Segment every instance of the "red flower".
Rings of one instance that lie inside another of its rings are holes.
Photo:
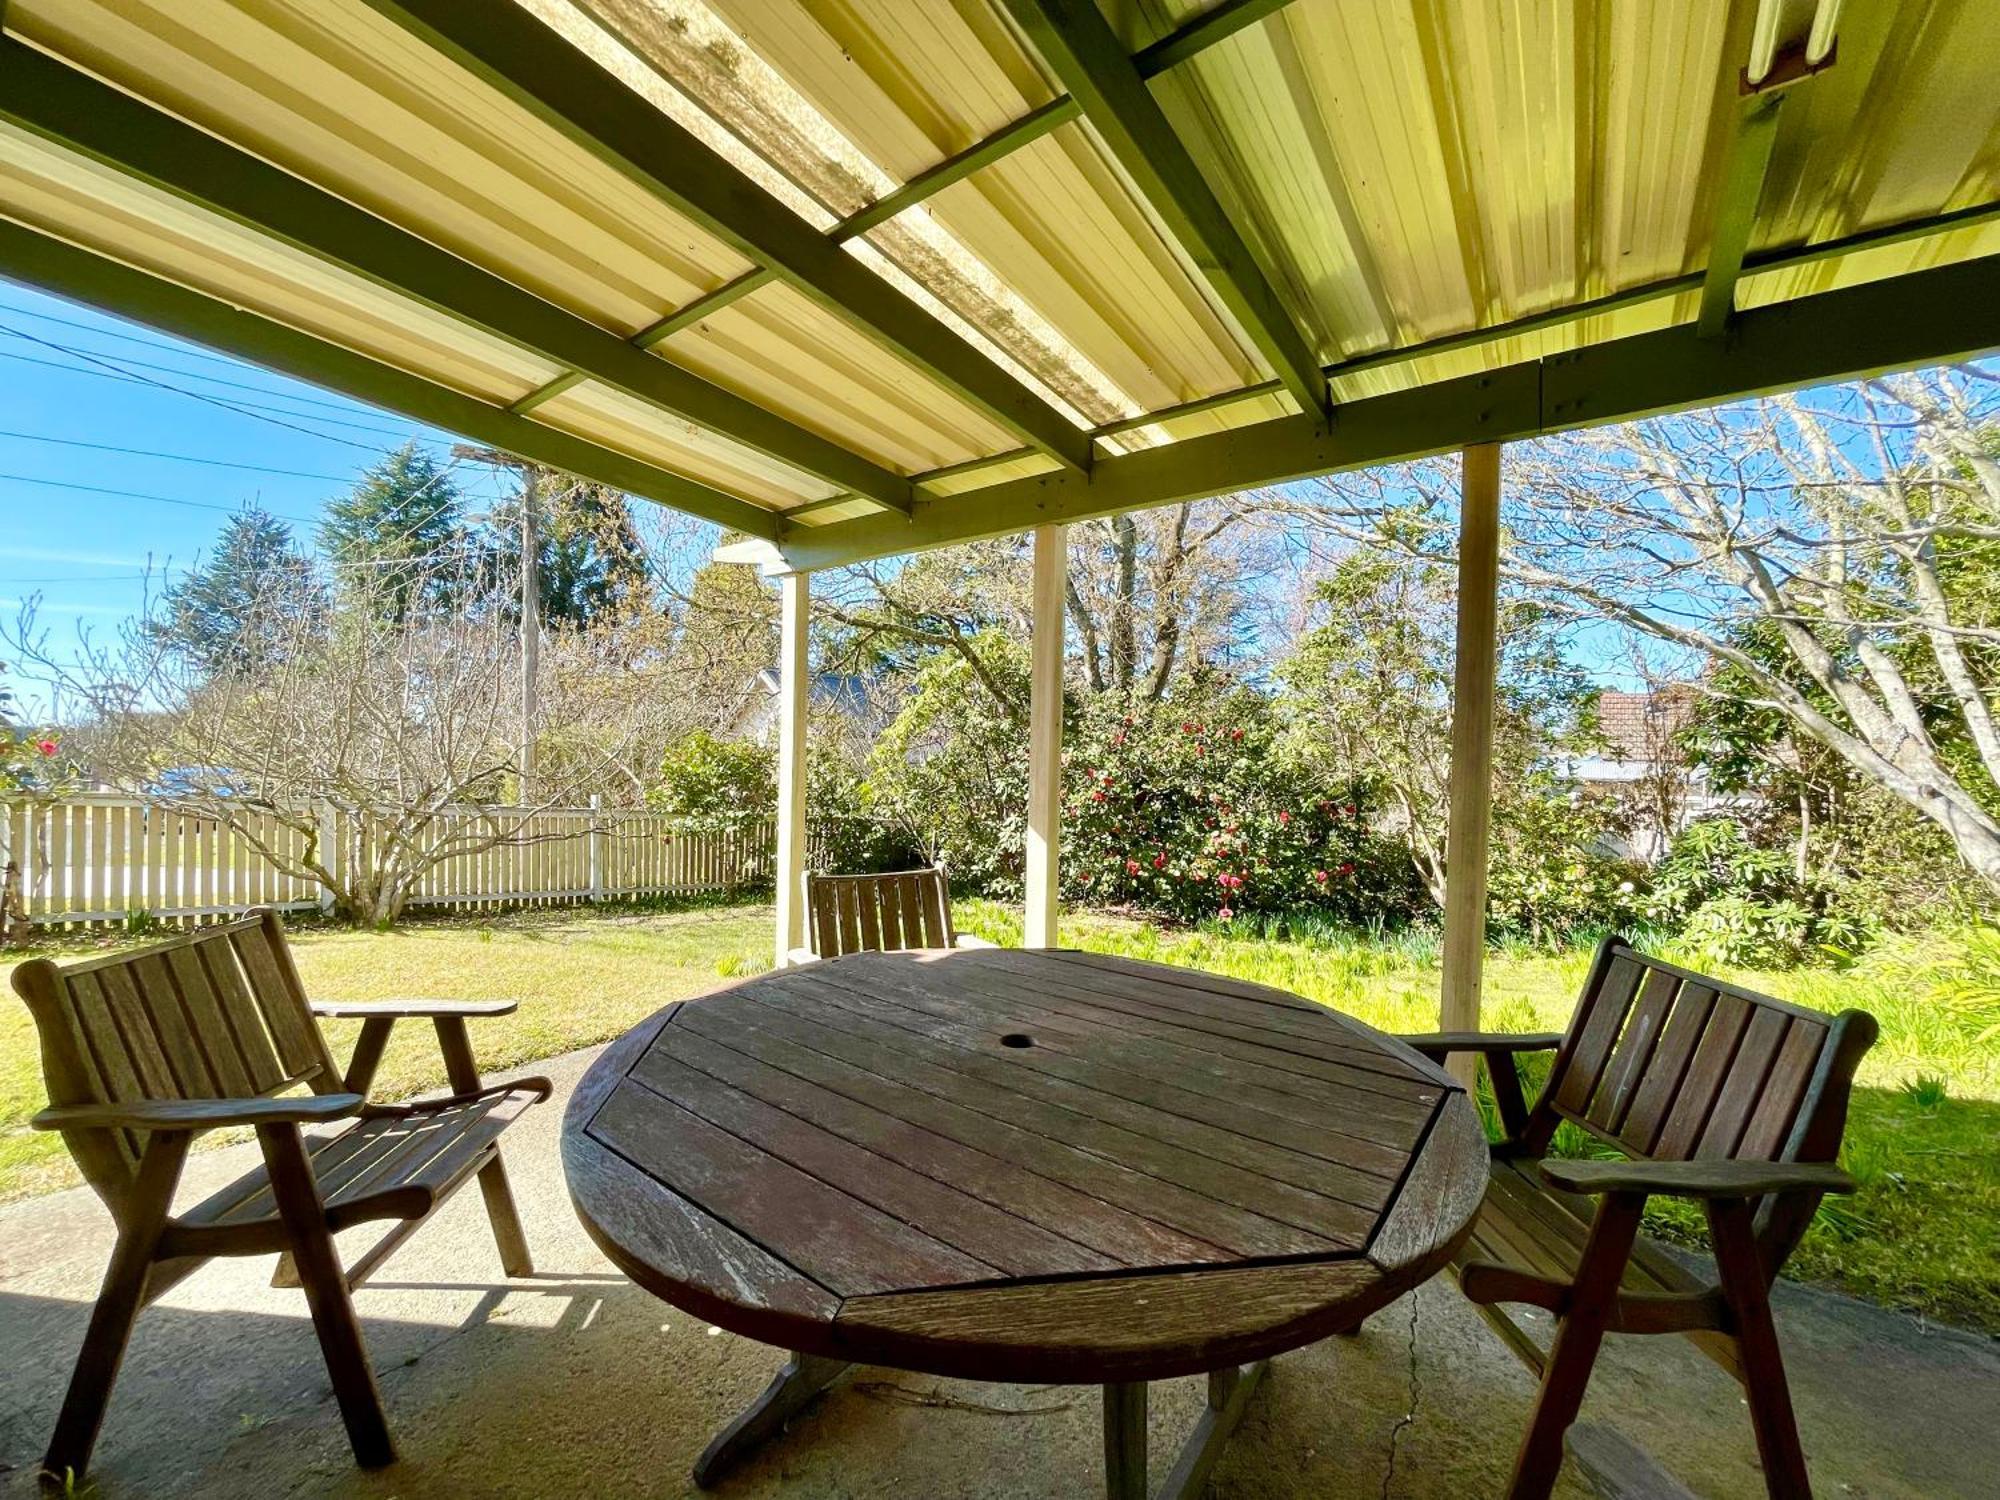
[[[1291,813],[1286,810],[1280,810],[1278,814],[1278,820],[1282,826],[1288,825],[1291,820]]]
[[[1240,728],[1236,728],[1231,731],[1231,739],[1234,741],[1241,741],[1244,736],[1244,731]]]
[[[37,748],[44,757],[51,757],[56,754],[58,747],[56,741],[44,738],[37,743]]]
[[[1103,802],[1107,799],[1104,790],[1098,789],[1091,792],[1091,799],[1096,802]]]
[[[1167,862],[1167,858],[1163,851],[1156,854],[1152,862],[1153,868],[1158,869],[1163,868]]]
[[[1195,731],[1195,727],[1192,721],[1183,721],[1181,728],[1183,733],[1192,735]]]
[[[1351,818],[1357,816],[1357,809],[1356,805],[1352,803],[1347,803],[1344,808],[1344,816]]]
[[[1339,868],[1338,873],[1344,877],[1353,875],[1356,866],[1351,862],[1345,862]]]

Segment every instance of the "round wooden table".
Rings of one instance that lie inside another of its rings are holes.
[[[634,1280],[690,1314],[794,1353],[770,1389],[708,1447],[694,1473],[706,1485],[855,1362],[986,1381],[1103,1384],[1108,1494],[1119,1500],[1145,1492],[1145,1382],[1208,1372],[1210,1404],[1161,1494],[1196,1493],[1271,1356],[1343,1331],[1444,1267],[1469,1233],[1485,1187],[1487,1148],[1475,1109],[1448,1073],[1358,1021],[1276,990],[1188,970],[1078,952],[993,950],[858,955],[772,973],[657,1013],[611,1046],[587,1072],[569,1104],[561,1140],[572,1201],[592,1239]]]

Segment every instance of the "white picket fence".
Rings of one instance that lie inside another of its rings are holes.
[[[231,916],[260,905],[304,911],[326,904],[320,885],[285,872],[258,848],[259,842],[282,855],[300,848],[304,836],[269,813],[238,812],[235,826],[144,799],[86,793],[51,803],[0,804],[0,862],[18,865],[26,914],[37,924],[83,926],[121,924],[140,912],[162,922]],[[772,878],[776,833],[770,819],[747,818],[723,830],[649,810],[456,808],[436,821],[425,835],[432,850],[460,841],[470,852],[449,855],[424,871],[410,900],[411,906],[464,908],[569,903],[726,892]],[[327,811],[319,817],[322,840],[339,861],[363,857],[373,821]],[[506,832],[505,841],[480,849],[496,829]]]

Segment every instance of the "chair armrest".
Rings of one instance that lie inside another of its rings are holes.
[[[797,947],[789,950],[787,954],[787,962],[789,966],[799,966],[815,964],[820,961],[819,957],[810,947]]]
[[[510,1015],[518,1009],[519,1001],[504,999],[466,1001],[437,999],[407,999],[371,1001],[313,1001],[308,1003],[312,1015],[324,1019],[384,1017],[389,1018],[485,1017]]]
[[[1403,1034],[1396,1039],[1420,1053],[1476,1053],[1491,1055],[1556,1050],[1564,1040],[1562,1033],[1521,1033],[1440,1032],[1424,1034]]]
[[[1847,1173],[1832,1163],[1796,1163],[1724,1160],[1663,1161],[1543,1159],[1538,1166],[1543,1179],[1559,1189],[1585,1194],[1632,1192],[1704,1199],[1742,1199],[1789,1191],[1853,1192],[1857,1185]]]
[[[325,1122],[359,1114],[365,1103],[363,1096],[353,1093],[331,1093],[279,1098],[153,1100],[47,1107],[29,1121],[35,1129],[116,1128],[193,1132],[233,1126]]]
[[[988,950],[997,949],[999,945],[989,940],[972,935],[960,934],[955,937],[955,947],[962,950]]]

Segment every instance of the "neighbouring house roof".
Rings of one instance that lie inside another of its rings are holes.
[[[815,673],[809,687],[809,706],[814,711],[835,711],[851,723],[872,732],[879,728],[881,711],[873,691],[875,684],[869,677],[855,674]],[[765,668],[756,673],[745,694],[743,704],[732,727],[734,734],[749,739],[767,739],[775,730],[780,679],[777,669]]]
[[[1984,351],[2000,343],[1999,6],[1642,0],[1582,10],[1541,0],[1461,0],[1453,5],[1147,0],[9,0],[0,59],[0,272],[729,526],[807,569]]]
[[[1603,692],[1598,699],[1598,721],[1609,747],[1598,759],[1637,765],[1650,764],[1677,734],[1692,722],[1696,701],[1692,687],[1674,686],[1647,692]]]

